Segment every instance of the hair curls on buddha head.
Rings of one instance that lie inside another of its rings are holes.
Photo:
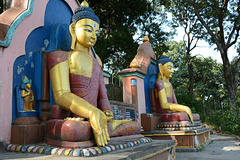
[[[86,1],[84,1],[80,4],[82,5],[75,10],[75,14],[73,15],[72,20],[73,23],[77,23],[80,20],[86,18],[91,19],[95,21],[100,24],[100,20],[99,19],[95,14],[92,8],[91,9]]]
[[[157,64],[162,64],[163,65],[169,62],[173,62],[172,63],[174,62],[167,56],[165,52],[163,52],[162,56],[160,58],[157,62],[159,63]]]

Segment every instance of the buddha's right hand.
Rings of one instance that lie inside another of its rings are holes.
[[[106,115],[107,121],[112,121],[112,120],[114,116],[111,110],[106,110],[102,112]]]
[[[108,141],[110,140],[107,127],[107,119],[105,114],[100,110],[94,110],[96,111],[91,111],[91,113],[89,115],[90,122],[93,129],[93,133],[94,133],[95,140],[98,146],[103,146],[107,145]]]

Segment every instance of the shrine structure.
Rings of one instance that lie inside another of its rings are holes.
[[[55,103],[52,90],[55,83],[51,84],[49,73],[49,65],[47,62],[49,58],[49,53],[57,51],[71,51],[71,42],[72,44],[69,28],[74,11],[80,6],[79,2],[74,0],[20,0],[18,1],[12,1],[11,7],[0,15],[0,79],[0,121],[4,123],[0,123],[0,145],[4,143],[8,145],[7,150],[17,152],[28,153],[53,154],[71,156],[96,156],[115,151],[119,152],[127,158],[141,158],[148,159],[160,157],[174,159],[176,142],[172,140],[168,141],[152,141],[152,139],[139,135],[136,138],[133,131],[127,130],[132,134],[129,139],[125,138],[117,137],[115,141],[110,141],[106,136],[104,141],[100,138],[103,143],[97,146],[92,136],[88,145],[76,146],[74,141],[71,143],[71,138],[67,140],[70,144],[66,147],[62,142],[62,126],[56,123],[53,125],[59,125],[59,130],[51,130],[49,121],[53,119],[60,119],[56,115],[62,118],[69,114],[62,110],[61,106],[54,107]],[[127,104],[122,102],[110,101],[110,106],[112,109],[113,115],[109,112],[103,112],[108,116],[114,120],[129,118],[136,119],[140,122],[140,114],[146,112],[145,108],[129,101]],[[48,137],[54,138],[59,142],[54,141],[50,146],[37,145],[40,142],[46,142]],[[84,123],[88,126],[89,135],[93,135],[89,123],[87,119]],[[97,59],[93,50],[89,50],[90,55]],[[148,151],[147,154],[138,154],[139,150],[144,151]],[[70,121],[78,121],[83,117],[78,117]],[[104,82],[108,82],[106,74],[103,74],[105,78]],[[145,87],[141,86],[138,90],[140,91]],[[145,70],[150,66],[147,63]],[[139,91],[138,95],[144,96]],[[57,111],[59,114],[52,115]],[[98,64],[99,60],[93,62]],[[136,81],[133,81],[133,88]],[[121,114],[118,113],[121,107]],[[103,132],[96,132],[100,135]],[[129,128],[134,128],[132,124]],[[60,135],[60,140],[56,138]],[[136,107],[139,107],[135,113]],[[133,123],[138,124],[134,120]],[[133,152],[126,152],[129,150]],[[109,141],[108,144],[105,140]],[[102,92],[106,90],[102,89]]]
[[[198,151],[204,145],[209,143],[210,129],[205,127],[200,121],[200,116],[197,114],[192,114],[190,107],[178,104],[171,84],[169,80],[173,72],[173,61],[164,53],[157,62],[156,56],[146,35],[143,39],[143,43],[139,47],[136,55],[129,66],[131,67],[118,72],[123,78],[123,91],[124,95],[123,100],[125,102],[132,103],[137,106],[138,119],[142,126],[144,131],[140,132],[145,136],[153,139],[170,140],[176,140],[177,144],[177,150],[182,151]]]

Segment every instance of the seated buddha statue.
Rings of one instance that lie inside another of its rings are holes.
[[[139,134],[141,128],[138,123],[130,120],[113,120],[113,115],[107,95],[101,67],[101,61],[99,57],[95,57],[90,54],[91,48],[95,45],[99,31],[100,20],[95,14],[93,10],[89,7],[87,2],[83,1],[80,7],[75,10],[75,13],[72,18],[72,22],[69,27],[69,31],[71,36],[71,51],[67,52],[63,51],[56,51],[49,54],[48,59],[49,72],[55,103],[64,110],[69,111],[79,117],[66,120],[49,122],[47,129],[47,134],[48,134],[55,139],[66,141],[83,141],[88,140],[92,129],[95,141],[98,146],[106,146],[111,136],[129,135],[134,134]],[[54,133],[57,132],[56,126],[61,122],[61,125],[58,133]],[[68,123],[73,126],[66,130],[65,131],[63,125],[68,128]],[[82,121],[83,118],[87,119],[89,121]],[[72,139],[75,136],[80,138]],[[52,114],[56,113],[52,109]],[[126,134],[121,134],[122,132],[126,132]],[[71,133],[71,135],[64,136]],[[81,138],[85,136],[87,138]]]
[[[169,78],[171,78],[174,71],[173,68],[173,62],[164,52],[163,54],[158,61],[158,65],[159,71],[157,78],[157,79],[155,82],[155,87],[156,85],[158,99],[157,100],[157,113],[161,113],[162,111],[175,112],[186,112],[191,122],[194,122],[194,118],[190,108],[187,106],[181,105],[177,103],[177,101],[172,85],[169,81]]]

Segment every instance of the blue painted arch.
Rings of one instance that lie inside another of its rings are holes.
[[[70,24],[73,13],[69,5],[65,1],[61,0],[49,0],[45,10],[44,21],[44,26],[39,27],[35,29],[29,34],[25,44],[25,55],[17,58],[14,63],[13,72],[13,87],[12,91],[13,95],[12,100],[12,122],[17,118],[17,111],[16,107],[17,107],[15,90],[16,86],[20,84],[23,75],[25,75],[31,79],[32,85],[32,89],[34,92],[36,102],[36,106],[33,108],[38,111],[38,115],[40,118],[41,112],[42,86],[42,51],[48,51],[50,52],[58,49],[65,50],[70,50],[70,37],[68,27]]]

